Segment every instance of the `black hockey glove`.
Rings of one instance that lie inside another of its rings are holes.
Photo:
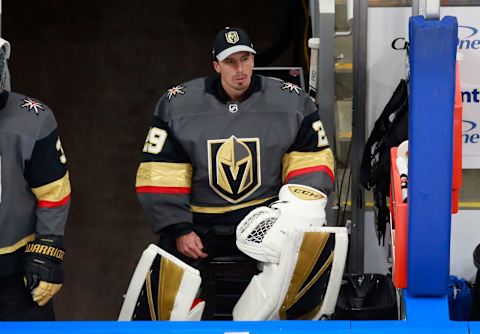
[[[38,237],[32,242],[27,244],[25,251],[25,259],[24,266],[25,274],[24,278],[26,286],[30,291],[33,299],[38,305],[43,306],[61,289],[63,281],[63,269],[62,264],[65,252],[63,248],[63,238],[58,236],[44,235]]]

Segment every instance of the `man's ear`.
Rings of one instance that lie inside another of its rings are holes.
[[[220,74],[219,63],[218,61],[214,60],[213,63],[213,67],[215,71],[219,74]]]

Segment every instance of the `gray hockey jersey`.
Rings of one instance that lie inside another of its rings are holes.
[[[254,75],[251,84],[242,102],[229,102],[218,77],[200,78],[171,88],[161,98],[157,104],[142,154],[142,160],[137,172],[136,190],[147,217],[157,232],[171,224],[192,223],[192,213],[217,215],[219,220],[224,219],[226,213],[245,208],[250,208],[268,201],[276,196],[282,184],[291,183],[309,185],[329,194],[333,187],[334,177],[334,159],[315,104],[298,86],[272,78]]]
[[[26,96],[11,92],[3,91],[0,95],[0,250],[0,275],[8,274],[8,263],[20,263],[19,258],[12,262],[10,255],[21,257],[22,248],[38,234],[63,236],[70,202],[70,185],[65,156],[57,131],[57,124],[51,111],[45,104]]]

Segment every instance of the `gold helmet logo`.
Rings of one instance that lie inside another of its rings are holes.
[[[232,203],[237,203],[251,194],[260,186],[259,142],[258,138],[250,139],[239,139],[233,136],[228,139],[208,141],[209,159],[209,177],[210,185],[215,192],[228,201]]]
[[[239,36],[237,31],[230,31],[226,33],[225,36],[227,43],[232,44],[236,44],[239,40]]]

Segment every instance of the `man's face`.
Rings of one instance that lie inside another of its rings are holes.
[[[251,81],[254,63],[253,56],[250,52],[243,51],[232,54],[222,61],[214,61],[213,63],[215,71],[220,74],[222,83],[224,87],[227,91],[232,90],[242,93],[249,87]]]

